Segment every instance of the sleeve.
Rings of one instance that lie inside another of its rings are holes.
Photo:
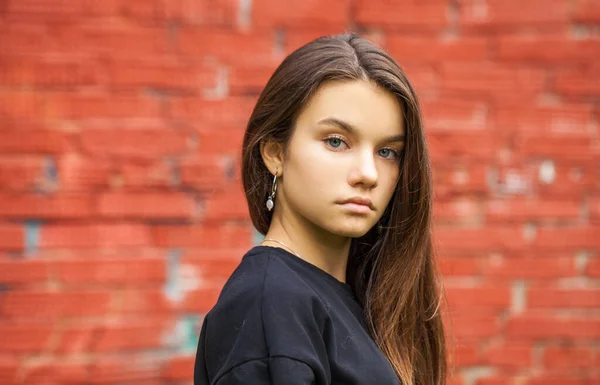
[[[270,357],[268,358],[251,360],[233,367],[216,380],[215,385],[312,385],[316,384],[315,376],[313,370],[304,362],[288,357]]]

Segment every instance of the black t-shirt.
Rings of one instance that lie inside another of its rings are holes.
[[[224,286],[214,307],[208,312],[203,321],[195,360],[194,385],[309,385],[371,385],[400,385],[388,359],[383,355],[365,329],[361,307],[353,293],[352,287],[317,267],[280,247],[255,246],[247,252]]]

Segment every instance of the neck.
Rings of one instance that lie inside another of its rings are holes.
[[[273,217],[270,227],[265,237],[274,239],[283,243],[293,250],[301,258],[325,271],[340,281],[345,283],[348,258],[351,242],[351,238],[328,233],[299,218],[287,215],[285,220],[275,211]],[[262,243],[283,247],[280,244],[266,240]]]

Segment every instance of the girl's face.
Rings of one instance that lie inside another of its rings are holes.
[[[277,191],[278,198],[285,201],[286,210],[296,214],[327,232],[346,237],[360,237],[367,233],[382,216],[394,192],[399,175],[400,165],[399,159],[403,150],[405,130],[402,110],[395,96],[367,81],[328,82],[321,86],[297,118],[295,129],[289,144],[288,153],[283,163],[283,191]],[[345,205],[340,202],[353,197],[368,198],[371,202],[371,207]]]

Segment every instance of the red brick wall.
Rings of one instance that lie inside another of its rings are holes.
[[[350,30],[362,32],[382,45],[404,66],[422,101],[434,164],[436,200],[436,238],[447,290],[456,350],[456,385],[523,384],[588,384],[600,382],[600,137],[600,2],[593,0],[332,0],[328,2],[256,0],[105,0],[0,0],[0,383],[55,384],[95,383],[160,384],[190,383],[199,323],[244,251],[258,240],[252,231],[239,178],[239,149],[246,120],[262,86],[286,54],[316,36]]]

